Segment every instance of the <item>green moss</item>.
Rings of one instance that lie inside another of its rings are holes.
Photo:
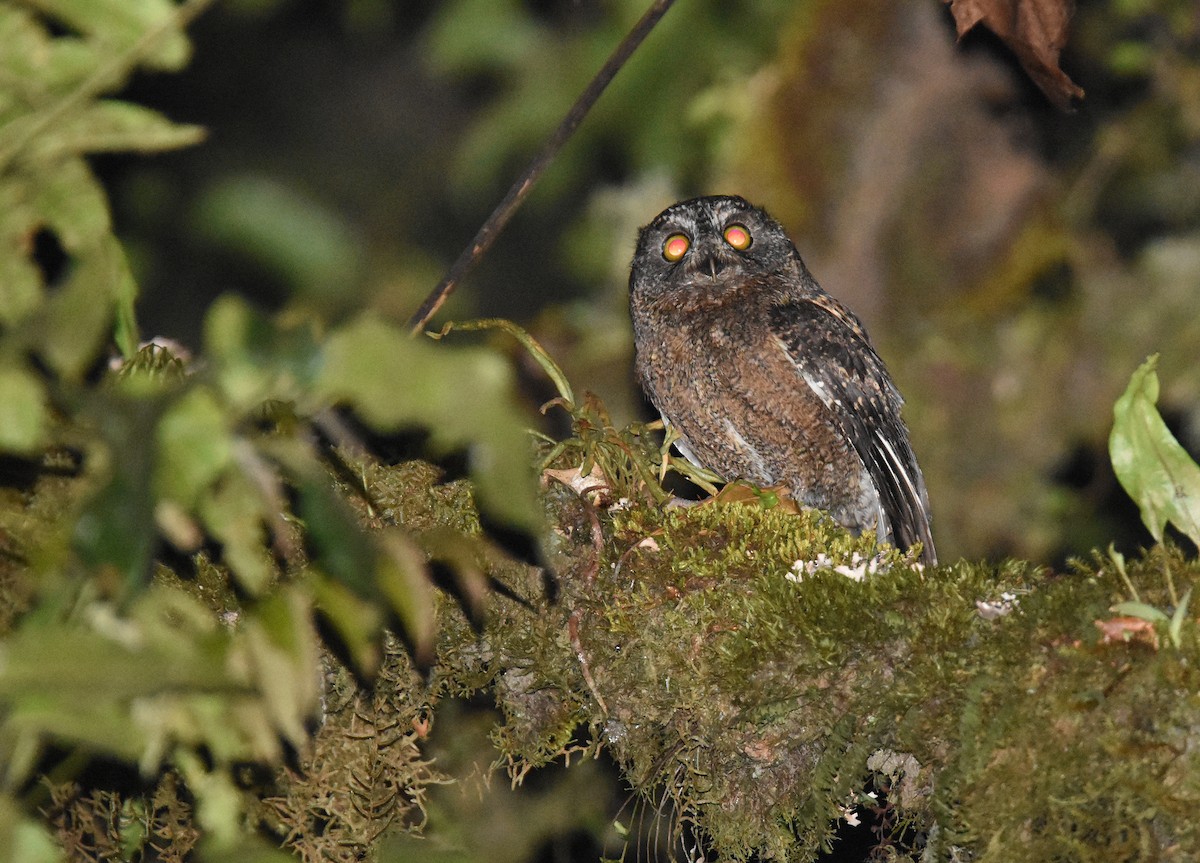
[[[445,779],[424,756],[420,745],[429,727],[429,708],[423,697],[423,686],[400,642],[390,639],[385,662],[373,686],[361,687],[331,658],[327,658],[325,711],[322,723],[296,767],[283,769],[264,795],[259,808],[261,822],[304,861],[359,861],[368,856],[384,833],[419,830],[424,818],[424,799],[428,787]]]
[[[193,808],[176,774],[168,771],[160,777],[152,790],[143,796],[127,797],[113,791],[94,788],[86,789],[75,783],[65,783],[49,788],[50,802],[44,814],[69,861],[151,859],[160,860],[164,863],[181,863],[192,858],[192,853],[201,836],[193,818]]]
[[[748,504],[709,504],[688,508],[637,506],[602,512],[576,499],[574,515],[565,499],[559,512],[566,558],[560,604],[498,612],[478,642],[476,673],[486,668],[506,716],[495,741],[517,775],[581,744],[572,729],[590,727],[593,745],[608,746],[634,789],[649,799],[671,798],[676,821],[691,823],[723,859],[810,859],[874,776],[887,788],[894,821],[931,834],[943,854],[952,845],[971,849],[983,859],[1168,859],[1172,848],[1197,850],[1187,816],[1197,791],[1192,762],[1196,639],[1194,623],[1184,623],[1179,650],[1135,642],[1102,645],[1095,621],[1115,617],[1112,604],[1131,598],[1112,562],[1081,565],[1071,574],[1054,574],[1020,562],[985,565],[961,563],[926,572],[892,549],[878,554],[870,537],[853,538],[818,515]],[[1166,570],[1183,592],[1200,572],[1175,552],[1156,549],[1127,573],[1143,602],[1169,607]],[[591,546],[590,511],[601,528],[602,547]],[[861,581],[843,575],[866,565],[876,570]],[[997,616],[978,602],[1008,608]]]

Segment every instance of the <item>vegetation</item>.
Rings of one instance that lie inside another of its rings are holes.
[[[685,848],[729,859],[812,859],[845,824],[873,816],[875,854],[935,860],[1186,860],[1199,856],[1196,723],[1200,634],[1192,603],[1200,538],[1200,470],[1161,418],[1155,359],[1138,368],[1115,409],[1110,460],[1156,543],[1143,553],[1091,552],[1056,572],[1035,562],[956,562],[932,570],[798,508],[781,493],[733,484],[695,507],[670,502],[679,476],[704,486],[711,478],[674,456],[653,426],[613,418],[598,397],[579,395],[541,344],[511,323],[474,322],[515,334],[558,391],[547,407],[570,431],[531,440],[513,366],[497,349],[414,338],[384,311],[310,301],[320,288],[307,282],[299,301],[270,314],[232,293],[207,308],[198,355],[168,341],[140,342],[134,273],[89,158],[111,151],[155,152],[197,143],[202,131],[116,97],[136,70],[179,71],[189,59],[188,24],[206,3],[0,0],[0,614],[0,860],[404,860],[455,758],[432,759],[432,735],[444,722],[466,742],[463,701],[486,699],[491,756],[516,785],[548,774],[560,801],[575,793],[555,761],[590,782],[592,758],[607,752],[631,789]],[[984,306],[1070,253],[1056,240],[1061,215],[1027,224],[1000,270],[973,295]],[[295,200],[251,183],[209,198],[208,220],[258,201],[263,221]],[[435,26],[442,63],[519,64],[505,52],[468,51],[446,16]],[[784,36],[797,68],[828,5],[813,2]],[[494,137],[514,146],[527,114],[500,110],[463,151]],[[753,15],[729,45],[747,77],[767,27]],[[654,129],[618,98],[610,109],[637,129],[630,146],[651,162]],[[696,172],[730,138],[714,127],[675,167]],[[613,832],[595,803],[577,805],[590,833]],[[416,854],[466,855],[467,837],[448,850],[432,835]],[[1168,77],[1130,47],[1121,67]],[[505,162],[502,148],[467,163],[486,174]],[[700,18],[697,38],[721,42],[721,21]],[[525,18],[502,4],[485,4],[515,29]],[[524,836],[488,853],[530,853]],[[227,236],[271,228],[244,219]]]

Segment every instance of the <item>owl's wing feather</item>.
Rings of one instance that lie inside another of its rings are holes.
[[[879,493],[881,503],[896,545],[903,548],[921,542],[923,560],[930,565],[936,564],[925,484],[899,413],[903,402],[883,363],[870,344],[858,319],[826,295],[812,299],[788,302],[772,309],[771,324],[776,342],[804,381],[828,408],[838,428],[858,453]]]

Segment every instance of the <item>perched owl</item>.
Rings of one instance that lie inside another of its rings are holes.
[[[664,419],[680,436],[677,446],[691,460],[729,479],[743,478],[761,486],[785,485],[800,503],[825,511],[853,532],[874,528],[879,539],[906,548],[920,541],[923,563],[936,564],[925,483],[900,414],[903,401],[858,318],[819,287],[779,223],[740,197],[714,196],[685,201],[668,208],[641,231],[631,270],[630,293],[638,378]]]

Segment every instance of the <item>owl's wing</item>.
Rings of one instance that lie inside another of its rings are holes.
[[[903,402],[883,363],[869,343],[860,322],[831,298],[818,297],[808,300],[790,302],[773,308],[771,322],[775,341],[807,385],[829,409],[841,431],[860,456],[880,494],[881,503],[898,547],[904,548],[921,541],[925,563],[936,564],[926,487],[899,413]]]

